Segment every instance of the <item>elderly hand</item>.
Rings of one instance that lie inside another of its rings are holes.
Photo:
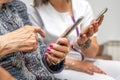
[[[60,63],[65,57],[69,52],[70,45],[68,39],[64,38],[60,38],[56,41],[60,43],[59,44],[53,43],[49,45],[49,48],[47,48],[47,52],[48,51],[45,55],[47,59],[47,61],[49,64],[50,65],[54,65]],[[60,44],[61,44],[61,45],[60,46]]]
[[[37,34],[38,32],[43,38],[45,35],[41,28],[40,27],[30,26],[26,26],[24,27],[23,27],[14,31],[1,36],[0,37],[0,50],[1,54],[5,55],[9,53],[16,52],[20,51],[27,52],[31,51],[36,50],[37,46],[38,39]]]
[[[83,34],[84,33],[80,34],[80,35],[77,39],[77,41],[79,45],[83,45],[89,38],[90,40],[90,36],[91,38],[95,32],[96,33],[98,30],[98,28],[101,24],[103,20],[104,16],[101,16],[100,20],[98,22],[94,20],[91,25],[90,25],[82,30],[84,31],[85,30],[86,31],[87,29],[87,32]]]

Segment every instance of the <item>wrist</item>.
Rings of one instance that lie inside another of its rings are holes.
[[[86,49],[90,47],[92,41],[90,40],[92,39],[88,39],[84,44],[79,44],[76,40],[76,46],[81,49]]]
[[[5,56],[3,55],[7,55],[7,54],[12,52],[11,48],[12,47],[6,44],[5,43],[6,39],[5,41],[4,39],[1,35],[0,37],[0,57]]]
[[[68,58],[70,59],[67,59],[65,66],[66,69],[73,69],[73,67],[75,64],[74,59],[72,58]]]

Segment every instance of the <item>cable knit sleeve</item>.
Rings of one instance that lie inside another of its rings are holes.
[[[17,8],[15,9],[19,12],[18,13],[22,20],[25,26],[26,25],[31,25],[31,23],[28,16],[27,9],[26,5],[21,1],[18,0],[14,0],[10,3],[12,4],[8,4],[10,5],[15,8]]]

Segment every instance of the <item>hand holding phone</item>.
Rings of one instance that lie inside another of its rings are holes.
[[[99,22],[100,18],[107,12],[108,8],[104,8],[106,9],[103,9],[95,19],[98,23]],[[81,34],[87,34],[89,30],[89,27],[87,27],[83,29],[82,30]],[[90,25],[91,25],[91,24],[90,23]]]

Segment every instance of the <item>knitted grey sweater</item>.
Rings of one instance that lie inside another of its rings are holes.
[[[0,66],[4,67],[4,68],[8,71],[18,80],[55,80],[53,74],[54,73],[60,72],[63,68],[64,66],[64,62],[63,60],[60,64],[48,67],[44,54],[46,51],[47,46],[42,42],[40,38],[39,37],[38,49],[36,51],[29,53],[18,52],[10,54],[7,55],[1,58],[0,59]],[[27,12],[26,6],[21,1],[17,0],[13,0],[12,2],[4,5],[2,10],[0,10],[0,35],[3,35],[10,32],[15,30],[25,25],[31,25],[31,24],[28,17]]]

